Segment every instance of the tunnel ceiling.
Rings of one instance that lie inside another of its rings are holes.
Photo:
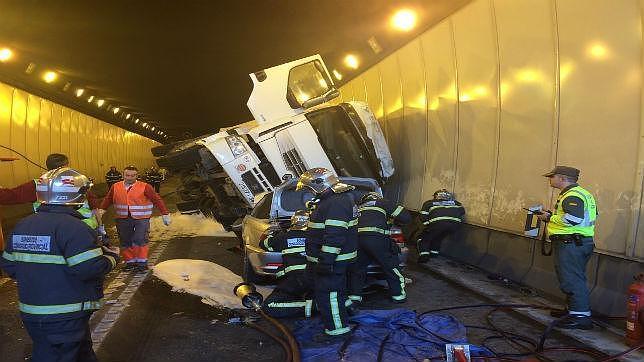
[[[252,119],[245,104],[252,88],[248,73],[317,53],[321,54],[329,69],[337,69],[345,76],[337,83],[342,84],[361,72],[468,2],[470,0],[368,0],[200,1],[23,1],[0,1],[0,48],[9,47],[15,53],[11,60],[0,64],[0,80],[130,130],[153,136],[132,122],[137,117],[157,125],[174,139],[183,138],[186,132],[197,135]],[[388,20],[396,10],[407,7],[418,12],[418,26],[409,32],[393,31]],[[348,52],[359,55],[362,64],[351,73],[341,61]],[[47,68],[59,72],[60,78],[48,85],[39,78]],[[86,101],[90,94],[107,101],[101,109]],[[368,43],[369,38],[375,39],[382,50],[377,54]],[[87,91],[78,99],[74,93],[79,86]],[[116,116],[107,108],[120,107],[121,111]],[[33,63],[33,73],[26,72],[29,63]],[[125,111],[134,115],[125,121]]]

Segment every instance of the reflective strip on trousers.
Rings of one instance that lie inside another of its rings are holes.
[[[395,210],[392,212],[391,217],[394,218],[398,216],[404,209],[402,206],[397,206]]]
[[[281,253],[283,254],[281,255],[295,254],[305,252],[305,247],[293,247],[291,248],[283,249]]]
[[[394,273],[398,276],[401,288],[401,294],[397,296],[392,296],[392,299],[397,300],[402,300],[406,298],[405,285],[405,279],[404,277],[397,268],[393,268]]]
[[[321,248],[322,253],[323,252],[335,254],[339,254],[341,252],[341,248],[337,247],[333,247],[325,245],[324,244]]]
[[[54,314],[59,314],[76,312],[84,310],[96,310],[101,308],[103,304],[103,301],[88,301],[80,303],[65,304],[59,305],[32,305],[19,302],[19,308],[21,312],[29,314],[45,315]]]
[[[338,255],[335,260],[338,261],[350,260],[356,258],[357,256],[357,251],[354,251],[354,252],[342,254]],[[307,255],[306,257],[308,261],[316,263],[320,260],[316,257],[310,256]]]
[[[335,330],[337,330],[344,327],[341,320],[339,307],[338,303],[337,292],[334,291],[329,293],[329,298],[331,310],[332,317],[334,324]]]
[[[359,227],[358,229],[358,233],[371,232],[379,233],[385,235],[390,235],[390,231],[375,227]]]
[[[447,220],[461,222],[461,219],[456,217],[453,217],[446,216],[442,217],[438,217],[430,219],[427,221],[423,222],[424,225],[427,225],[433,222],[444,220]]]
[[[295,265],[289,266],[280,271],[276,273],[276,276],[280,277],[292,271],[297,270],[303,270],[307,267],[306,266],[305,264],[297,264],[299,265]]]

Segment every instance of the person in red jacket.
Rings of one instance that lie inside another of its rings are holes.
[[[114,205],[116,216],[116,225],[118,234],[121,241],[121,254],[126,263],[125,269],[147,270],[148,252],[148,237],[150,225],[149,219],[155,206],[161,212],[164,224],[169,225],[171,221],[166,207],[161,197],[156,193],[151,185],[137,180],[138,170],[135,166],[127,166],[123,171],[124,180],[116,183],[112,186],[100,205],[98,215],[102,216],[109,205]]]

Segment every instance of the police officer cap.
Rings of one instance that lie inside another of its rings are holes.
[[[560,175],[568,176],[574,178],[578,178],[580,173],[580,170],[572,167],[567,166],[559,165],[549,172],[543,175],[545,177],[551,177],[557,174]]]

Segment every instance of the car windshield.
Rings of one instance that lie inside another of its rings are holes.
[[[271,192],[264,195],[256,205],[251,212],[251,216],[261,219],[268,219],[270,214],[272,198],[273,198],[273,193]]]
[[[356,134],[357,132],[345,110],[339,106],[325,108],[312,112],[310,112],[306,115],[317,134],[322,146],[334,167],[340,176],[347,176],[373,178],[378,177],[369,162],[370,158],[366,150],[366,145],[361,144],[361,138]]]

